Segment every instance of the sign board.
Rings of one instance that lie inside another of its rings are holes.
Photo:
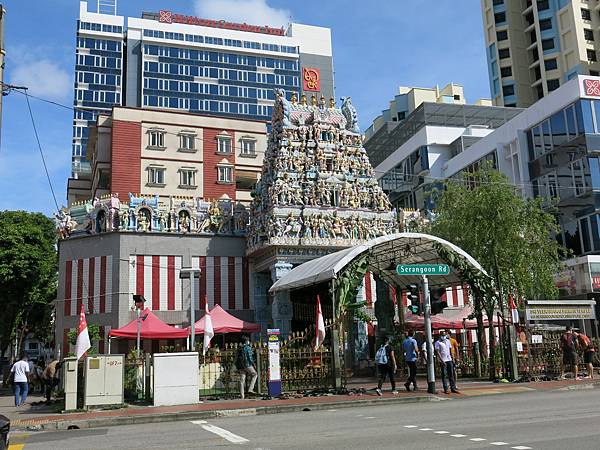
[[[286,31],[282,28],[276,28],[265,25],[263,26],[253,25],[245,23],[228,22],[223,20],[206,19],[194,16],[174,13],[168,10],[160,10],[158,16],[158,22],[172,24],[174,23],[201,26],[224,29],[258,33],[270,35],[284,36]]]
[[[450,267],[446,264],[401,264],[397,266],[396,270],[399,275],[448,275],[450,272]]]
[[[595,319],[595,311],[594,307],[595,301],[579,300],[566,300],[564,301],[528,301],[526,309],[526,319],[530,321],[573,320]]]
[[[280,333],[280,329],[267,329],[268,347],[269,370],[268,383],[268,392],[271,397],[278,397],[281,393],[281,381],[280,358],[280,343],[279,339]]]
[[[303,88],[304,91],[320,91],[320,70],[317,68],[302,68]]]
[[[531,338],[531,343],[534,344],[539,344],[543,343],[543,335],[532,335]]]

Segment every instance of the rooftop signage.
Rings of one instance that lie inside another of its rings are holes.
[[[242,23],[228,22],[224,20],[205,19],[194,16],[185,15],[181,14],[177,14],[167,10],[159,10],[159,22],[164,23],[175,23],[202,26],[257,33],[272,35],[283,36],[285,32],[283,28],[274,28],[266,25],[264,26],[251,25],[246,23]]]

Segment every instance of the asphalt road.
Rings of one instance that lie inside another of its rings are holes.
[[[346,408],[335,410],[226,418],[192,422],[187,421],[59,432],[32,433],[26,438],[14,439],[12,448],[39,449],[191,449],[244,448],[265,450],[286,449],[480,449],[498,448],[522,450],[533,449],[600,449],[600,388],[577,390],[535,391],[525,393],[474,397],[431,403],[407,404]]]

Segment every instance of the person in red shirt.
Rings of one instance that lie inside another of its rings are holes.
[[[589,337],[582,333],[575,333],[578,341],[579,347],[582,351],[584,356],[584,362],[586,365],[588,370],[588,374],[587,378],[593,379],[593,358],[596,351],[594,347],[593,343]]]
[[[571,326],[567,326],[566,331],[560,339],[560,346],[563,353],[563,358],[561,372],[561,379],[564,379],[565,369],[568,366],[572,367],[574,375],[574,379],[578,379],[578,368],[577,345],[577,338],[575,333],[573,333]]]

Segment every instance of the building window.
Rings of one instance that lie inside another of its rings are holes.
[[[600,72],[599,72],[595,70],[590,70],[589,73],[590,76],[599,76],[600,74]]]
[[[153,129],[148,132],[149,141],[148,142],[148,147],[153,148],[160,149],[164,149],[164,139],[165,131],[161,129]]]
[[[543,50],[549,50],[555,48],[554,39],[543,39],[542,42],[542,46]]]
[[[498,53],[499,57],[499,59],[505,59],[510,57],[510,50],[507,48],[502,48],[504,49],[499,49]]]
[[[158,187],[165,186],[165,168],[160,167],[156,167],[150,166],[148,169],[148,185],[151,186]]]
[[[538,12],[539,11],[541,11],[549,9],[549,4],[548,0],[538,0],[537,3]]]
[[[552,91],[557,89],[559,86],[559,80],[557,79],[550,79],[548,80],[547,81],[547,85],[548,91]]]
[[[495,6],[504,4],[504,0],[493,0],[492,3]]]
[[[495,24],[503,23],[506,22],[506,13],[504,12],[494,13],[494,20]]]
[[[179,150],[184,151],[193,152],[196,150],[195,145],[195,134],[181,133],[180,136],[180,145]]]
[[[549,59],[544,61],[544,66],[546,71],[557,69],[557,60],[555,59]]]
[[[252,157],[256,156],[256,140],[251,138],[245,138],[241,140],[241,156],[247,156]]]
[[[229,154],[232,152],[231,145],[231,137],[227,136],[218,136],[217,139],[218,143],[217,150],[218,153],[222,153]]]
[[[196,188],[196,184],[195,179],[196,170],[191,168],[182,168],[179,170],[180,178],[180,183],[179,188]]]
[[[500,70],[501,76],[504,77],[508,77],[512,76],[512,69],[509,65],[509,67],[502,67]]]
[[[584,172],[585,166],[582,158],[581,160],[574,161],[569,164],[570,172],[571,170],[572,186],[576,196],[582,196],[585,192],[585,174]]]
[[[589,62],[596,62],[597,60],[597,58],[595,50],[588,49],[587,51],[586,49],[587,54],[587,58]]]
[[[508,39],[508,34],[507,30],[496,31],[497,39],[497,41],[503,41]]]
[[[591,20],[591,14],[589,9],[582,8],[581,11],[581,16],[583,20]]]
[[[585,40],[589,41],[593,41],[594,39],[594,35],[593,30],[589,29],[584,29],[584,34]]]
[[[507,85],[502,87],[503,95],[504,97],[514,95],[515,93],[514,89],[514,85]]]
[[[540,30],[543,31],[543,30],[547,30],[552,28],[552,21],[549,17],[548,19],[544,19],[539,21]]]
[[[233,177],[233,167],[231,166],[219,165],[218,167],[217,165],[218,171],[218,176],[217,181],[220,183],[224,183],[228,184],[232,183]]]

